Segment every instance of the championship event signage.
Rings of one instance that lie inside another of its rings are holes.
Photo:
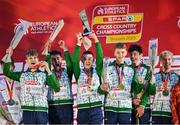
[[[143,13],[129,13],[129,5],[127,4],[119,4],[115,5],[100,5],[95,7],[93,11],[92,24],[93,24],[92,29],[94,30],[98,37],[106,37],[106,43],[128,42],[136,42],[140,40],[142,35],[143,16]]]
[[[50,33],[55,29],[58,24],[58,21],[49,21],[45,22],[32,22],[32,24],[30,28],[29,29],[30,33],[33,34],[37,34]]]
[[[180,64],[179,42],[180,36],[180,11],[179,7],[180,1],[178,0],[169,0],[163,1],[152,0],[148,2],[145,0],[131,1],[133,0],[117,0],[109,1],[105,0],[97,1],[99,0],[87,1],[75,1],[71,0],[67,1],[64,0],[60,1],[44,0],[46,1],[37,1],[33,0],[24,2],[23,0],[7,0],[0,2],[0,11],[2,19],[0,22],[0,43],[1,51],[0,58],[2,59],[6,53],[6,49],[8,48],[17,28],[23,20],[25,20],[31,23],[26,33],[22,38],[15,51],[13,55],[14,60],[18,62],[22,62],[25,58],[24,53],[29,49],[36,49],[40,53],[42,52],[47,41],[53,31],[54,31],[58,24],[59,20],[64,19],[64,26],[61,31],[54,40],[52,47],[54,49],[59,49],[57,46],[57,42],[61,39],[65,41],[69,51],[70,51],[71,55],[77,43],[76,38],[76,34],[83,31],[82,28],[82,21],[79,14],[82,10],[86,11],[87,18],[91,27],[89,31],[94,30],[97,35],[100,42],[103,48],[104,57],[114,58],[114,47],[117,42],[123,42],[127,44],[127,48],[132,44],[137,44],[143,46],[143,56],[146,57],[148,56],[148,43],[150,39],[154,38],[158,38],[158,57],[161,52],[165,50],[169,50],[173,52],[174,56],[174,61],[173,66],[179,66]],[[89,49],[93,52],[95,52],[95,47],[92,41],[92,47]],[[40,59],[44,57],[40,55]],[[84,47],[82,47],[82,54]]]

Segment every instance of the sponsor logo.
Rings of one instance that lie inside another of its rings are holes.
[[[118,4],[116,5],[101,5],[97,6],[93,9],[92,28],[94,30],[98,37],[106,37],[106,43],[129,42],[136,42],[140,40],[142,35],[143,14],[144,13],[129,13],[129,4]]]
[[[21,23],[15,24],[14,33],[18,33],[16,32],[21,31],[26,30],[26,31],[24,33],[24,34],[28,34],[28,28],[27,31],[26,29],[25,28],[27,24],[28,26],[28,22],[30,26],[30,22],[26,21],[22,19],[18,19],[18,21]]]
[[[57,27],[58,23],[59,20],[55,20],[57,21],[53,21],[39,22],[31,22],[31,24],[29,28],[28,29],[25,34],[29,33],[32,34],[41,34],[48,33],[52,33],[56,27]],[[16,25],[14,29],[15,34],[18,30],[23,30],[22,23],[25,21],[21,19],[17,19],[21,22],[17,24],[14,25]]]
[[[53,30],[54,32],[54,30],[56,27],[58,23],[58,21],[49,21],[45,22],[33,22],[30,28],[30,33],[33,34],[38,34],[47,33],[51,33]]]

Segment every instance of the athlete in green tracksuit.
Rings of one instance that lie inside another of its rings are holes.
[[[144,86],[140,93],[139,92],[133,100],[133,104],[132,119],[132,124],[135,124],[136,122],[136,118],[139,118],[140,121],[138,122],[141,124],[149,124],[150,118],[150,112],[151,114],[150,107],[150,95],[154,95],[156,90],[155,85],[154,83],[150,83],[152,82],[151,78],[151,74],[150,67],[145,64],[141,63],[142,55],[143,57],[142,51],[142,47],[138,45],[131,45],[129,48],[129,53],[132,64],[132,66],[135,70],[138,76],[139,81],[144,84]]]
[[[103,54],[101,46],[97,37],[94,32],[89,35],[90,39],[91,38],[95,41],[96,55],[96,67],[94,68],[93,64],[94,60],[94,56],[92,52],[91,51],[87,51],[83,52],[81,62],[82,60],[82,68],[80,65],[80,51],[81,45],[83,41],[86,38],[81,38],[81,34],[77,35],[78,42],[72,56],[73,68],[74,73],[77,84],[77,99],[78,111],[77,118],[78,124],[100,124],[103,122],[102,105],[102,101],[101,97],[98,93],[98,88],[100,84],[100,77],[102,73],[103,61]]]
[[[26,62],[29,66],[30,67],[26,70],[28,71],[20,72],[12,72],[10,69],[10,64],[12,63],[5,63],[4,66],[4,71],[3,69],[4,75],[5,75],[12,79],[20,82],[21,91],[20,94],[21,107],[23,111],[23,123],[26,124],[47,124],[48,122],[48,116],[47,109],[48,111],[47,95],[48,89],[47,84],[54,89],[56,90],[54,91],[59,91],[60,89],[58,82],[55,75],[53,74],[49,68],[48,63],[44,61],[39,62],[38,58],[38,54],[36,50],[28,50],[26,54]],[[12,49],[10,48],[6,51],[10,54],[12,53]],[[38,70],[38,66],[41,66],[45,71]]]
[[[131,122],[132,102],[132,95],[139,93],[143,86],[142,84],[139,84],[138,78],[134,69],[130,66],[126,64],[124,60],[127,53],[126,49],[126,45],[122,43],[118,43],[117,45],[116,43],[114,54],[116,58],[116,60],[108,64],[107,67],[104,67],[104,72],[106,72],[104,76],[104,83],[102,83],[99,89],[99,92],[103,94],[103,93],[108,95],[107,96],[105,104],[105,124],[130,124]]]
[[[64,57],[66,62],[66,66],[64,67],[63,68],[62,59],[63,61],[62,57],[61,52],[57,50],[51,50],[49,55],[46,56],[46,61],[49,63],[50,67],[53,66],[52,71],[56,76],[59,81],[60,88],[61,88],[59,92],[55,92],[52,88],[49,88],[49,94],[48,98],[49,104],[49,123],[52,124],[72,124],[73,122],[73,103],[72,88],[72,84],[71,79],[72,81],[72,77],[73,71],[72,73],[73,68],[72,67],[72,63],[70,55],[68,50],[63,40],[60,40],[58,43],[58,47],[64,50]],[[64,113],[67,112],[69,113]],[[48,46],[50,46],[49,44]]]

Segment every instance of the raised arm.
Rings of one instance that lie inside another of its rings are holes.
[[[56,77],[51,71],[49,67],[47,62],[45,61],[43,61],[41,65],[43,65],[40,67],[44,67],[44,68],[47,73],[46,82],[47,80],[48,85],[54,89],[56,91],[60,91],[60,86],[58,81]]]
[[[66,63],[67,72],[70,79],[72,79],[73,69],[72,61],[70,55],[70,54],[67,47],[66,46],[64,41],[62,40],[61,39],[58,43],[58,46],[64,50],[64,55]]]
[[[14,72],[10,69],[11,65],[12,62],[7,62],[9,63],[5,62],[4,61],[4,66],[3,71],[4,75],[8,77],[13,80],[18,81],[20,80],[21,72]],[[8,48],[6,51],[7,54],[8,52],[11,57],[13,53],[13,49],[12,48]]]
[[[96,52],[96,70],[100,78],[102,74],[103,64],[103,51],[100,43],[95,33],[93,33],[89,35],[90,38],[94,40],[95,44]]]
[[[79,65],[80,61],[80,50],[82,42],[82,38],[83,39],[81,34],[79,34],[81,33],[77,34],[77,41],[78,41],[76,46],[72,55],[73,70],[75,76],[76,82],[78,80],[80,73],[80,63]]]

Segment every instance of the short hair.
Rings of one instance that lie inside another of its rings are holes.
[[[126,45],[123,43],[118,43],[115,45],[115,49],[126,49]]]
[[[170,55],[173,59],[173,53],[170,51],[166,50],[161,52],[159,57],[161,61],[163,59],[168,55]]]
[[[38,56],[38,54],[37,50],[33,49],[29,49],[31,50],[28,50],[25,54],[26,57],[33,56]]]
[[[61,57],[61,52],[56,50],[52,50],[50,53],[51,57],[53,55],[60,55]]]
[[[90,54],[91,55],[94,57],[94,56],[93,52],[89,51],[84,51],[81,58],[82,58],[82,62],[83,61],[86,59],[86,55]]]
[[[131,45],[128,50],[129,53],[133,53],[131,52],[136,51],[140,53],[141,55],[142,51],[142,47],[139,45],[134,45],[136,44],[132,45]]]

